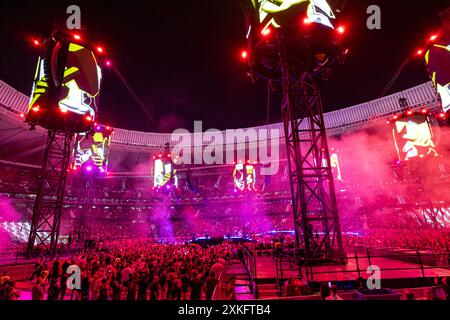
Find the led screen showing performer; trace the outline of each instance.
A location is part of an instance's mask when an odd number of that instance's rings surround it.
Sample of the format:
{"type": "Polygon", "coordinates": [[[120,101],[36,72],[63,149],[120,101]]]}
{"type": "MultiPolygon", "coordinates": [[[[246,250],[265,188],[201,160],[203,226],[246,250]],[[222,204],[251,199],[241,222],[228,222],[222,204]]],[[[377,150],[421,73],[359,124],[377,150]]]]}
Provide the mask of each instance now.
{"type": "Polygon", "coordinates": [[[330,28],[334,28],[334,27],[331,21],[336,18],[333,11],[326,0],[252,0],[253,6],[259,13],[259,21],[263,26],[263,31],[270,26],[278,28],[282,25],[277,16],[277,15],[288,10],[297,5],[302,4],[307,4],[307,8],[306,12],[308,21],[312,23],[316,23],[321,24],[330,28]]]}
{"type": "Polygon", "coordinates": [[[233,179],[234,183],[235,191],[242,191],[240,192],[249,191],[257,191],[256,184],[256,171],[255,166],[250,164],[239,163],[234,166],[233,175],[233,179]]]}
{"type": "MultiPolygon", "coordinates": [[[[338,151],[333,148],[331,148],[330,162],[330,166],[332,169],[333,178],[337,180],[342,182],[343,180],[341,171],[340,156],[338,155],[338,151]]],[[[322,159],[323,165],[324,167],[327,166],[327,161],[324,157],[324,159],[322,159]]]]}
{"type": "Polygon", "coordinates": [[[91,51],[77,44],[69,43],[68,55],[64,73],[63,84],[58,105],[62,111],[66,110],[81,115],[89,115],[94,119],[97,109],[97,98],[100,92],[101,76],[101,70],[97,63],[95,56],[91,51]]]}
{"type": "Polygon", "coordinates": [[[332,153],[330,157],[330,162],[333,173],[334,178],[342,182],[343,180],[342,176],[340,163],[338,154],[335,152],[336,153],[332,153]]]}
{"type": "Polygon", "coordinates": [[[173,187],[178,187],[178,181],[177,172],[170,158],[165,156],[165,158],[161,154],[158,158],[154,157],[153,176],[153,181],[154,179],[153,186],[154,188],[159,189],[164,187],[170,189],[173,187]]]}
{"type": "Polygon", "coordinates": [[[450,110],[450,36],[446,35],[445,37],[441,37],[437,43],[433,44],[427,52],[425,56],[425,60],[427,67],[428,71],[437,90],[441,98],[443,111],[446,112],[450,110]]]}
{"type": "Polygon", "coordinates": [[[422,157],[431,155],[434,156],[438,155],[436,148],[435,136],[433,132],[433,127],[428,116],[421,114],[412,114],[404,117],[398,118],[394,122],[394,126],[392,130],[394,140],[399,160],[406,160],[417,157],[422,157]]]}
{"type": "Polygon", "coordinates": [[[90,130],[98,109],[102,73],[93,51],[79,44],[68,41],[66,35],[58,33],[44,43],[45,48],[44,52],[38,60],[27,117],[27,122],[40,125],[50,129],[63,128],[70,129],[75,132],[85,132],[90,130]]]}
{"type": "Polygon", "coordinates": [[[254,166],[252,165],[246,165],[246,182],[247,190],[250,191],[256,191],[256,171],[254,166]]]}
{"type": "Polygon", "coordinates": [[[234,185],[237,190],[243,191],[245,190],[244,165],[243,163],[238,163],[240,164],[236,164],[233,171],[233,175],[234,185]]]}
{"type": "Polygon", "coordinates": [[[89,172],[95,169],[99,172],[106,173],[108,169],[108,156],[111,139],[111,128],[97,125],[93,133],[77,133],[74,154],[75,152],[73,169],[76,170],[81,168],[89,172]]]}
{"type": "MultiPolygon", "coordinates": [[[[71,112],[82,116],[89,115],[94,119],[97,109],[97,98],[100,92],[101,74],[101,70],[97,63],[95,56],[91,51],[77,44],[70,43],[68,47],[67,61],[65,66],[58,103],[59,109],[63,112],[71,112]]],[[[31,100],[29,106],[29,111],[36,107],[43,108],[48,105],[49,93],[55,84],[50,81],[50,77],[45,72],[47,65],[51,63],[46,58],[39,58],[33,87],[31,100]]]]}

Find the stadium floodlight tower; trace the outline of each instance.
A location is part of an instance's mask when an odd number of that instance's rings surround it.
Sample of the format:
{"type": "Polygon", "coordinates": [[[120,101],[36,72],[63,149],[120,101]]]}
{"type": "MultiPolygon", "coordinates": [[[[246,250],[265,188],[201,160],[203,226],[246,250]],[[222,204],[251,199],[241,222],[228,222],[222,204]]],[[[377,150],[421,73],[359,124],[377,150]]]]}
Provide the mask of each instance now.
{"type": "Polygon", "coordinates": [[[333,64],[343,61],[347,51],[342,44],[345,27],[336,25],[336,14],[343,10],[342,2],[336,4],[334,11],[326,0],[239,0],[246,16],[247,36],[247,47],[241,58],[248,59],[253,79],[261,78],[277,82],[281,85],[283,91],[282,108],[288,164],[297,247],[304,252],[304,256],[310,263],[323,261],[346,262],[346,255],[343,248],[340,223],[337,206],[320,93],[316,82],[318,77],[328,78],[333,64]]]}
{"type": "Polygon", "coordinates": [[[98,99],[100,91],[101,71],[95,55],[92,50],[88,48],[79,34],[59,30],[55,30],[50,38],[42,44],[36,72],[28,111],[25,121],[31,125],[32,130],[38,125],[48,130],[48,141],[44,153],[32,218],[31,227],[27,248],[28,254],[37,249],[45,250],[49,255],[54,255],[57,248],[66,180],[70,162],[71,150],[73,137],[77,133],[91,131],[96,116],[98,99]]]}

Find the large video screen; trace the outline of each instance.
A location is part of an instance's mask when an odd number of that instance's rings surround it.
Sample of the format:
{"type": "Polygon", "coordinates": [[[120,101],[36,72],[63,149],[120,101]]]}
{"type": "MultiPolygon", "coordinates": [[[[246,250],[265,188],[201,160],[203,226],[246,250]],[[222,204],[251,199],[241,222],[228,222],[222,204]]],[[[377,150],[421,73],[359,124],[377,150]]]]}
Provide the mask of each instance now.
{"type": "Polygon", "coordinates": [[[111,140],[111,131],[101,126],[96,126],[94,133],[81,133],[77,134],[76,138],[74,162],[73,168],[76,170],[78,169],[82,169],[88,172],[95,170],[99,172],[106,173],[108,169],[108,156],[111,140]]]}
{"type": "Polygon", "coordinates": [[[343,181],[341,170],[341,168],[339,156],[337,152],[333,152],[330,156],[330,164],[332,169],[333,175],[334,178],[339,181],[343,181]]]}
{"type": "Polygon", "coordinates": [[[240,192],[249,191],[257,191],[256,184],[256,170],[254,165],[239,163],[234,166],[233,175],[233,179],[235,191],[242,191],[240,192]]]}
{"type": "Polygon", "coordinates": [[[174,168],[172,161],[168,159],[161,158],[163,157],[154,160],[154,166],[153,171],[154,181],[153,186],[157,189],[165,187],[170,188],[173,186],[178,187],[178,181],[177,172],[174,168]]]}
{"type": "Polygon", "coordinates": [[[37,67],[33,84],[30,102],[28,108],[28,113],[32,110],[37,110],[41,108],[41,106],[46,107],[46,102],[49,98],[49,94],[51,84],[48,80],[45,74],[45,60],[39,56],[38,60],[37,67]]]}
{"type": "Polygon", "coordinates": [[[244,164],[240,163],[238,164],[236,164],[233,171],[233,178],[235,190],[244,191],[245,189],[245,181],[244,168],[244,164]]]}
{"type": "Polygon", "coordinates": [[[434,156],[438,155],[436,148],[435,139],[432,126],[428,116],[419,114],[414,114],[396,120],[394,123],[394,127],[392,132],[399,160],[404,161],[412,158],[428,156],[434,156]]]}
{"type": "Polygon", "coordinates": [[[445,113],[450,110],[450,37],[448,34],[447,36],[440,38],[438,42],[432,46],[425,56],[425,61],[429,72],[433,82],[441,98],[442,102],[442,107],[445,113]]]}
{"type": "Polygon", "coordinates": [[[250,191],[256,191],[256,171],[254,166],[252,165],[247,165],[246,168],[246,180],[247,190],[250,191]]]}
{"type": "Polygon", "coordinates": [[[77,44],[71,43],[69,45],[67,60],[65,68],[62,88],[58,104],[60,109],[75,113],[81,115],[89,115],[94,117],[97,110],[97,98],[100,92],[101,76],[101,70],[97,63],[96,59],[93,52],[77,44]]]}
{"type": "Polygon", "coordinates": [[[280,14],[287,11],[297,5],[303,4],[307,5],[306,15],[309,22],[321,24],[331,28],[333,28],[332,19],[336,19],[334,13],[330,6],[326,0],[251,0],[255,9],[259,14],[259,22],[266,28],[270,26],[277,28],[281,27],[281,22],[279,19],[280,14]]]}
{"type": "Polygon", "coordinates": [[[45,125],[46,121],[55,118],[49,116],[49,112],[63,116],[64,114],[85,117],[90,116],[92,120],[96,115],[102,75],[101,70],[97,63],[94,53],[90,50],[78,44],[72,43],[64,44],[57,42],[52,49],[48,49],[49,53],[39,58],[31,95],[28,112],[32,116],[31,120],[40,119],[35,122],[45,125]],[[43,112],[47,112],[44,117],[43,112]]]}

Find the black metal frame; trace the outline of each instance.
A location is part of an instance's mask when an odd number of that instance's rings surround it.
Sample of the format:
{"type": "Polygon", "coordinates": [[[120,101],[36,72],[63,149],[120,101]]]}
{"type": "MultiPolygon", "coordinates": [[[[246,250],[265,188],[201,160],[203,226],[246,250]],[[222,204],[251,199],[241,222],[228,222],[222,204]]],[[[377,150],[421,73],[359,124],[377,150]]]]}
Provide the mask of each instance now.
{"type": "Polygon", "coordinates": [[[95,177],[91,177],[80,177],[81,184],[85,186],[79,189],[78,196],[78,203],[83,209],[79,214],[77,218],[76,227],[74,231],[77,236],[77,243],[84,245],[86,238],[86,234],[88,234],[90,230],[88,221],[88,217],[92,211],[93,189],[93,185],[95,182],[95,177]]]}
{"type": "Polygon", "coordinates": [[[57,249],[64,196],[67,173],[70,162],[71,143],[73,138],[73,134],[64,132],[48,131],[48,142],[44,154],[35,203],[33,213],[30,233],[27,248],[27,252],[29,253],[36,249],[45,249],[47,254],[54,255],[57,249]]]}
{"type": "Polygon", "coordinates": [[[257,283],[256,284],[257,278],[257,277],[256,254],[253,247],[251,251],[247,246],[243,246],[243,257],[242,262],[248,273],[250,277],[251,285],[251,290],[255,297],[255,299],[259,299],[259,293],[257,283]]]}
{"type": "MultiPolygon", "coordinates": [[[[390,271],[406,271],[411,270],[419,272],[423,287],[427,287],[431,277],[426,275],[425,270],[437,270],[450,268],[450,265],[427,265],[423,262],[424,258],[449,256],[450,252],[432,253],[425,253],[417,249],[410,253],[395,253],[395,252],[383,254],[369,251],[376,251],[376,249],[364,248],[364,253],[358,254],[356,248],[351,256],[349,253],[348,259],[354,261],[355,267],[350,269],[340,269],[332,270],[328,269],[324,271],[315,271],[313,263],[307,265],[303,264],[303,260],[286,255],[281,255],[276,257],[277,279],[277,283],[282,283],[292,276],[289,272],[294,271],[298,272],[297,277],[306,281],[311,288],[311,282],[346,281],[338,278],[344,274],[353,275],[348,277],[352,279],[367,279],[369,276],[365,266],[371,266],[374,259],[380,262],[380,259],[413,259],[415,265],[408,267],[385,267],[382,265],[379,266],[382,273],[390,271]],[[313,278],[315,276],[326,275],[326,278],[319,280],[313,278]]],[[[283,288],[280,287],[280,291],[284,296],[283,288]]],[[[317,267],[321,267],[320,262],[317,267]]]]}
{"type": "Polygon", "coordinates": [[[320,93],[312,74],[305,71],[295,71],[287,52],[281,37],[280,36],[279,49],[283,93],[282,110],[286,144],[296,239],[297,248],[304,248],[304,254],[307,259],[315,259],[319,258],[345,260],[345,253],[343,249],[342,237],[335,192],[322,105],[320,93]]]}

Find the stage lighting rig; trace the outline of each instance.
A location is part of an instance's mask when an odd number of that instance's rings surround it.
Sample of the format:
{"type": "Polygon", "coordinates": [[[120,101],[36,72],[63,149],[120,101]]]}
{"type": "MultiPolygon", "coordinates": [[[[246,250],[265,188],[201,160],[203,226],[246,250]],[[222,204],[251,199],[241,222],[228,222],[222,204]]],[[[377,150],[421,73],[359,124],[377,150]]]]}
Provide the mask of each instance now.
{"type": "Polygon", "coordinates": [[[35,47],[39,48],[40,52],[28,111],[25,121],[34,125],[39,125],[47,129],[55,131],[76,133],[89,131],[96,116],[101,86],[102,75],[101,66],[108,63],[104,56],[105,52],[104,47],[92,46],[80,34],[67,31],[55,30],[50,38],[41,43],[36,37],[32,40],[35,47]],[[94,52],[102,56],[101,60],[94,52]]]}
{"type": "Polygon", "coordinates": [[[328,145],[320,93],[316,83],[319,76],[325,79],[330,77],[332,67],[336,64],[344,61],[349,51],[344,42],[349,27],[339,21],[336,12],[341,14],[346,2],[339,1],[339,11],[333,9],[331,1],[321,0],[240,0],[246,19],[246,53],[252,79],[261,78],[281,85],[283,93],[281,108],[283,119],[292,202],[297,248],[303,250],[305,259],[313,259],[316,263],[320,260],[344,264],[347,260],[343,245],[334,187],[332,161],[328,145]],[[311,231],[320,236],[314,237],[311,231]]]}
{"type": "MultiPolygon", "coordinates": [[[[81,34],[56,29],[51,36],[41,44],[37,39],[33,41],[34,45],[41,50],[34,79],[32,93],[25,120],[33,130],[38,125],[47,129],[48,139],[42,162],[42,167],[34,206],[30,232],[27,247],[27,252],[44,249],[47,254],[54,255],[57,250],[61,217],[64,201],[66,180],[69,170],[73,138],[75,134],[84,135],[87,140],[94,123],[98,108],[102,74],[101,69],[102,62],[95,54],[95,50],[81,34]]],[[[89,155],[87,161],[93,161],[85,166],[86,173],[94,171],[94,165],[102,170],[106,169],[105,158],[105,150],[109,140],[93,133],[94,144],[90,150],[96,150],[90,153],[84,154],[79,159],[84,160],[89,155]]],[[[78,145],[80,151],[86,151],[78,145]]]]}
{"type": "Polygon", "coordinates": [[[346,54],[345,39],[347,28],[344,24],[336,25],[337,17],[329,4],[324,0],[239,0],[246,14],[247,44],[246,50],[251,71],[260,77],[273,80],[281,80],[281,70],[279,52],[280,40],[288,53],[289,63],[294,64],[302,71],[318,73],[338,61],[342,61],[346,54]]]}

